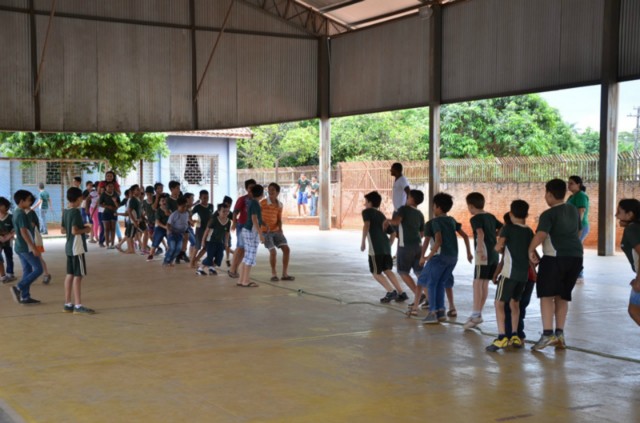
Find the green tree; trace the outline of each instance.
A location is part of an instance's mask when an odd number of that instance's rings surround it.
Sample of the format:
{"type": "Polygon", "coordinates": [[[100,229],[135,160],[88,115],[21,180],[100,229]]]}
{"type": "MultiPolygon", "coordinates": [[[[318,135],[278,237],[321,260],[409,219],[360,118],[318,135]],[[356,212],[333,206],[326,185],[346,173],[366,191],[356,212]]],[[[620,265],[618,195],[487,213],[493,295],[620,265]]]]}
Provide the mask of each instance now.
{"type": "MultiPolygon", "coordinates": [[[[595,154],[599,153],[600,133],[588,127],[586,130],[578,134],[577,136],[580,142],[584,145],[584,149],[586,153],[595,154]]],[[[618,150],[621,152],[633,151],[634,148],[635,138],[634,134],[630,132],[620,132],[618,135],[618,150]]]]}
{"type": "Polygon", "coordinates": [[[159,154],[166,157],[169,153],[165,143],[166,135],[155,133],[120,133],[108,134],[86,133],[57,133],[49,134],[29,132],[17,132],[13,133],[0,133],[0,150],[6,157],[44,159],[70,159],[107,160],[111,168],[118,174],[125,175],[130,172],[140,160],[149,161],[156,161],[159,154]]]}

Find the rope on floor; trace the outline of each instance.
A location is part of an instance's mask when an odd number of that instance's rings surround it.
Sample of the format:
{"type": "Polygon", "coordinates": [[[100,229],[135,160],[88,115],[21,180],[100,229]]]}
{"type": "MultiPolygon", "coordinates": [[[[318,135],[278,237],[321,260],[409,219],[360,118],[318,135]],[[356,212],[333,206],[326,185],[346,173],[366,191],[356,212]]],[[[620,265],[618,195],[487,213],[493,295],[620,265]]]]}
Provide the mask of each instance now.
{"type": "MultiPolygon", "coordinates": [[[[343,305],[366,305],[400,313],[406,317],[406,312],[400,309],[385,305],[366,301],[345,301],[341,299],[327,295],[319,294],[304,290],[301,288],[293,288],[281,285],[275,282],[255,280],[257,282],[288,291],[295,292],[299,295],[306,295],[338,302],[343,305]]],[[[616,355],[597,351],[578,347],[567,346],[566,349],[580,352],[605,358],[640,364],[640,359],[616,355]]],[[[475,331],[495,339],[499,334],[485,331],[481,329],[475,328],[475,331]]],[[[441,322],[448,325],[463,326],[462,322],[449,321],[441,322]]],[[[421,317],[409,317],[411,320],[422,321],[421,317]]],[[[528,344],[535,344],[535,342],[527,339],[523,341],[528,344]]]]}

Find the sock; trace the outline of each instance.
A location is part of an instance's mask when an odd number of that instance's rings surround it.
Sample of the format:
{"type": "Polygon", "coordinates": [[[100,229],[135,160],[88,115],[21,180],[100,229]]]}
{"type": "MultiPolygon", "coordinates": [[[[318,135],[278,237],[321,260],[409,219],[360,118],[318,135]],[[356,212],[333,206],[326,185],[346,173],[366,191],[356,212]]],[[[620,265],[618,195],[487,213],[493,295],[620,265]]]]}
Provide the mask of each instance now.
{"type": "Polygon", "coordinates": [[[498,339],[501,340],[507,337],[506,336],[505,334],[504,334],[499,334],[498,339]]]}
{"type": "Polygon", "coordinates": [[[79,304],[75,305],[75,308],[78,309],[82,307],[82,304],[79,304]]]}
{"type": "Polygon", "coordinates": [[[518,336],[517,332],[512,332],[511,337],[518,336]]]}
{"type": "Polygon", "coordinates": [[[544,329],[546,330],[543,330],[543,336],[552,336],[553,334],[553,330],[549,329],[549,330],[544,329]]]}
{"type": "Polygon", "coordinates": [[[560,329],[556,328],[555,333],[556,336],[563,335],[564,331],[563,333],[563,329],[560,329]]]}
{"type": "Polygon", "coordinates": [[[71,307],[75,304],[72,303],[65,303],[65,307],[71,307]]]}

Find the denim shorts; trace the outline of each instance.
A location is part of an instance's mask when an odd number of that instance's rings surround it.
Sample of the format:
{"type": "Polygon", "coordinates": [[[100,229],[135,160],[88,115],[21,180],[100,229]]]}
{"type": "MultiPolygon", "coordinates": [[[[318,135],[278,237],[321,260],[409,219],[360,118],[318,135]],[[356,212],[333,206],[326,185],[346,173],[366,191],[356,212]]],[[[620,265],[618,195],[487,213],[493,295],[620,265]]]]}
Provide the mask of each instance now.
{"type": "Polygon", "coordinates": [[[236,248],[244,249],[245,248],[244,244],[244,240],[242,236],[243,225],[238,223],[236,227],[236,231],[237,243],[236,248]]]}
{"type": "Polygon", "coordinates": [[[640,306],[640,292],[635,292],[632,288],[631,291],[629,301],[630,306],[631,305],[640,306]]]}
{"type": "Polygon", "coordinates": [[[429,284],[437,284],[442,283],[443,288],[451,282],[452,287],[452,273],[457,263],[457,257],[453,256],[444,256],[439,254],[432,257],[425,265],[423,270],[418,278],[418,285],[425,287],[429,284]]]}
{"type": "Polygon", "coordinates": [[[397,254],[397,269],[398,273],[403,274],[409,274],[412,269],[417,276],[421,273],[423,266],[420,266],[421,251],[422,249],[420,244],[410,246],[398,247],[397,254]]]}

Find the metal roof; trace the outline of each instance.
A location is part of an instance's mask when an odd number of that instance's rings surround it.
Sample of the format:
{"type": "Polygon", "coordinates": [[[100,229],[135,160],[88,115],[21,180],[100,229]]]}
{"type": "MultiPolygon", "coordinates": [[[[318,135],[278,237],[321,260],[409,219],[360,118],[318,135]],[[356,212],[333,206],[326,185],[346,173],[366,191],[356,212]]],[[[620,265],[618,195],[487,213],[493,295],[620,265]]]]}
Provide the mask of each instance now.
{"type": "Polygon", "coordinates": [[[171,136],[190,136],[201,137],[224,138],[247,139],[253,138],[253,132],[248,128],[234,128],[236,129],[213,130],[189,131],[171,132],[167,132],[166,135],[171,136]]]}

